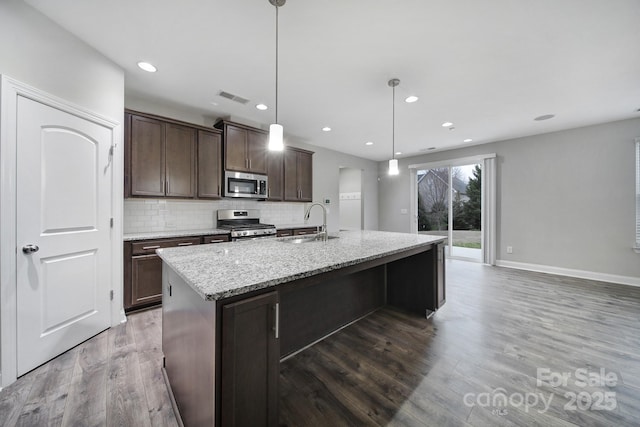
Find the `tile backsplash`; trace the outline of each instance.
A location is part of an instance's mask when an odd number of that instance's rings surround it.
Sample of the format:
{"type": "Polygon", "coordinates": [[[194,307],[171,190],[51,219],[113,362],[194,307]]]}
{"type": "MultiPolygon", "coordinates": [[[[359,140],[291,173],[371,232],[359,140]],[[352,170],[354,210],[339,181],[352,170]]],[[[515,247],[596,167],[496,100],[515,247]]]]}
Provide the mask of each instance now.
{"type": "Polygon", "coordinates": [[[154,199],[126,199],[124,203],[124,218],[123,223],[124,233],[136,233],[181,230],[195,230],[216,228],[216,221],[215,217],[217,209],[260,209],[262,222],[278,225],[289,224],[302,224],[305,207],[304,203],[263,202],[228,199],[217,201],[154,199]]]}

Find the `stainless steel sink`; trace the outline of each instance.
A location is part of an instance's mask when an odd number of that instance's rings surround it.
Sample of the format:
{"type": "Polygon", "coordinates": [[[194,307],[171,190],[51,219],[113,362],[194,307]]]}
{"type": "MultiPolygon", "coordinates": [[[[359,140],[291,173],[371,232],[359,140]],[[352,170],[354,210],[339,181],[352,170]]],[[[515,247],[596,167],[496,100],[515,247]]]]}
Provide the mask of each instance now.
{"type": "MultiPolygon", "coordinates": [[[[279,241],[285,243],[297,244],[313,242],[319,242],[323,241],[322,235],[314,235],[312,236],[307,236],[303,237],[291,238],[280,239],[279,241]]],[[[330,240],[339,238],[339,236],[327,236],[327,239],[330,240]]]]}

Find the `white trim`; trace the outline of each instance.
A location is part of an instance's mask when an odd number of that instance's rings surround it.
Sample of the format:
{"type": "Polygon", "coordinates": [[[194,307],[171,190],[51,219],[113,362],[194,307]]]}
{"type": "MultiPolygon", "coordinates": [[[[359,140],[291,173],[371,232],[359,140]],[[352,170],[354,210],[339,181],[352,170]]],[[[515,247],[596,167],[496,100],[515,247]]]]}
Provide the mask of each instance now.
{"type": "Polygon", "coordinates": [[[635,234],[635,244],[633,249],[636,253],[640,253],[640,136],[635,139],[635,195],[636,213],[635,234]]]}
{"type": "Polygon", "coordinates": [[[592,280],[626,285],[640,287],[640,278],[636,277],[616,275],[596,272],[559,267],[518,262],[502,260],[496,260],[496,266],[501,267],[537,272],[592,280]]]}
{"type": "Polygon", "coordinates": [[[112,287],[114,291],[114,300],[111,306],[111,326],[115,325],[125,320],[122,304],[122,214],[123,207],[122,194],[123,157],[122,150],[117,149],[121,144],[122,127],[119,122],[93,112],[13,79],[5,75],[0,75],[0,174],[2,178],[0,184],[0,266],[0,387],[5,387],[15,381],[17,376],[16,350],[17,346],[16,257],[16,189],[17,105],[18,95],[60,110],[105,127],[112,131],[112,145],[116,147],[113,164],[112,214],[114,218],[114,226],[112,230],[112,287]]]}
{"type": "Polygon", "coordinates": [[[417,164],[412,164],[407,167],[410,169],[417,169],[417,170],[438,168],[447,166],[460,166],[477,163],[482,163],[485,159],[494,158],[496,157],[496,153],[490,153],[486,154],[453,159],[417,164]]]}

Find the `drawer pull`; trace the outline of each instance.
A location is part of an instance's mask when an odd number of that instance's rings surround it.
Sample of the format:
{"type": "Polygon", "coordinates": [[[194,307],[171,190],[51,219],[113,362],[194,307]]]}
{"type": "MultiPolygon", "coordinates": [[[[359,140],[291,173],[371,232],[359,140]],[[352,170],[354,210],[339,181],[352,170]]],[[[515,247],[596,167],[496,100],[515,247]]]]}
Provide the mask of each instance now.
{"type": "Polygon", "coordinates": [[[208,243],[216,243],[225,242],[225,240],[220,239],[218,240],[209,240],[208,243]]]}
{"type": "Polygon", "coordinates": [[[304,235],[308,233],[305,231],[300,231],[299,230],[298,235],[304,235]]]}
{"type": "Polygon", "coordinates": [[[144,250],[157,249],[161,247],[160,245],[155,245],[153,246],[144,246],[142,249],[144,250]]]}
{"type": "Polygon", "coordinates": [[[178,243],[178,246],[188,246],[194,244],[191,242],[185,242],[181,243],[178,243]]]}

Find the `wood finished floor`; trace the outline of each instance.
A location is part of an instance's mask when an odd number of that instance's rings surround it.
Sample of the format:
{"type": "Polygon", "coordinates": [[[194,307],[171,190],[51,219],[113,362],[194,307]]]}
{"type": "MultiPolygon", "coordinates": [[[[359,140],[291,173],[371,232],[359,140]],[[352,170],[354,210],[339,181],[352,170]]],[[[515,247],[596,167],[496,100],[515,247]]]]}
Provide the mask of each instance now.
{"type": "MultiPolygon", "coordinates": [[[[453,426],[636,426],[640,425],[640,289],[529,272],[495,268],[458,261],[447,262],[447,304],[429,321],[391,308],[382,309],[281,364],[280,393],[281,424],[289,426],[358,426],[362,425],[453,426]],[[616,408],[612,411],[566,410],[567,393],[587,392],[591,397],[605,391],[615,393],[616,408]],[[573,377],[579,368],[598,373],[601,367],[617,376],[616,386],[577,386],[573,377]],[[536,385],[537,368],[547,368],[554,373],[572,373],[566,386],[536,385]],[[465,405],[479,397],[501,395],[514,398],[512,406],[465,405]],[[546,412],[542,403],[525,410],[514,396],[536,393],[552,403],[546,412]]],[[[127,323],[106,331],[26,375],[0,393],[0,426],[177,426],[160,370],[161,311],[157,309],[130,315],[127,323]]]]}

